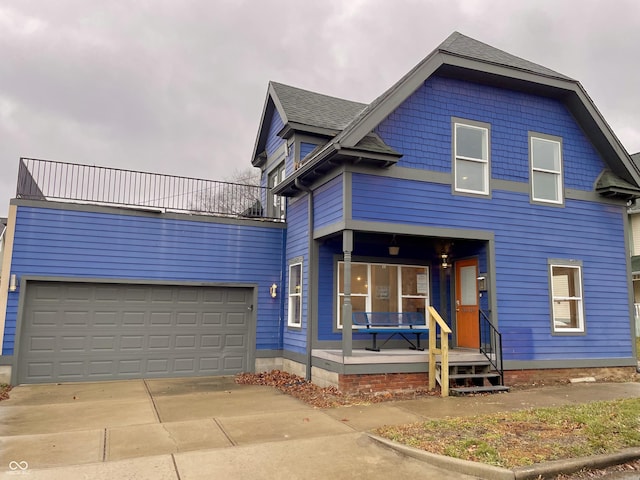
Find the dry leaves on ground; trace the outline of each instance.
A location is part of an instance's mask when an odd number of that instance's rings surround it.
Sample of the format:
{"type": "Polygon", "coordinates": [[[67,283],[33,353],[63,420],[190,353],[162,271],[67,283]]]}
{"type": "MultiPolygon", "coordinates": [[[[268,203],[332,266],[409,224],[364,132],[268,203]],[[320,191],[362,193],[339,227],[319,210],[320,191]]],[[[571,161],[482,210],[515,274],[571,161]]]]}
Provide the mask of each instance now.
{"type": "Polygon", "coordinates": [[[12,388],[12,386],[7,384],[0,384],[0,401],[9,399],[9,393],[12,388]]]}
{"type": "Polygon", "coordinates": [[[411,399],[439,395],[439,391],[430,392],[426,390],[421,390],[413,392],[391,392],[379,393],[343,394],[334,387],[320,387],[296,375],[278,370],[268,372],[256,373],[242,373],[235,376],[235,383],[242,384],[262,385],[274,387],[281,391],[317,408],[328,408],[351,405],[382,402],[392,400],[411,399]]]}

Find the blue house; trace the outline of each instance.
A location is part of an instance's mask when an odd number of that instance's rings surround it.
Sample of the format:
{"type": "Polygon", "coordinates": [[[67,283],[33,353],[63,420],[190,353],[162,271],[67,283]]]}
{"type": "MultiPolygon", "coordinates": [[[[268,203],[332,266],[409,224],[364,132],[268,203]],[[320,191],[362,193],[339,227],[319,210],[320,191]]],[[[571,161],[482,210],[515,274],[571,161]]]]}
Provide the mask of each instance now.
{"type": "Polygon", "coordinates": [[[579,376],[627,375],[636,371],[627,202],[640,196],[640,172],[578,81],[455,32],[386,92],[367,105],[275,83],[269,85],[251,163],[262,171],[261,187],[233,186],[205,181],[22,159],[17,196],[10,206],[0,290],[0,317],[3,345],[0,367],[17,383],[192,375],[217,375],[280,368],[349,392],[426,387],[431,367],[449,354],[451,383],[498,384],[579,376]],[[380,330],[376,352],[367,350],[375,337],[357,322],[362,318],[426,318],[431,325],[416,326],[432,351],[416,349],[420,335],[407,333],[402,319],[403,337],[380,330]]]}

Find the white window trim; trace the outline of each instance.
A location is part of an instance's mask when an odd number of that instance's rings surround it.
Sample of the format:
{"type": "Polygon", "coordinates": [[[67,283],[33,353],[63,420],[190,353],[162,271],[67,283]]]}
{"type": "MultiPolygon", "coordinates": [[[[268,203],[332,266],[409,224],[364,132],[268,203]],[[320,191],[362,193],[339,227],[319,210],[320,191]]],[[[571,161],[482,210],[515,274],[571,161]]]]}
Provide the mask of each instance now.
{"type": "Polygon", "coordinates": [[[285,197],[279,196],[272,193],[272,189],[274,188],[285,180],[286,176],[285,162],[283,160],[271,170],[267,175],[268,198],[267,213],[268,215],[285,219],[285,208],[286,202],[285,197]]]}
{"type": "Polygon", "coordinates": [[[289,268],[287,282],[288,304],[287,325],[290,327],[295,327],[300,328],[302,325],[302,306],[303,280],[303,273],[302,262],[297,262],[289,265],[289,268]],[[300,266],[300,290],[296,292],[291,292],[291,271],[295,266],[300,266]],[[293,314],[294,310],[291,305],[295,302],[300,302],[299,316],[298,320],[293,318],[293,314]]]}
{"type": "Polygon", "coordinates": [[[551,319],[552,331],[554,334],[573,333],[577,333],[581,334],[585,333],[584,297],[582,270],[582,266],[574,263],[553,262],[549,264],[549,283],[551,307],[551,319]],[[554,267],[576,269],[578,276],[579,296],[556,296],[553,290],[553,271],[554,267]],[[560,328],[556,327],[556,320],[554,314],[554,302],[568,300],[578,301],[578,327],[560,328]]]}
{"type": "MultiPolygon", "coordinates": [[[[398,274],[398,285],[402,286],[402,267],[421,268],[425,269],[427,277],[427,294],[423,295],[406,295],[402,293],[402,288],[399,288],[397,294],[397,300],[400,312],[402,312],[402,298],[425,298],[425,315],[426,309],[430,304],[430,290],[431,286],[430,269],[427,265],[396,264],[369,262],[351,262],[351,265],[367,265],[367,281],[369,282],[371,278],[371,270],[372,266],[385,266],[398,267],[397,276],[398,274]]],[[[343,325],[339,322],[341,317],[342,299],[345,295],[339,289],[341,276],[340,275],[340,265],[345,263],[342,261],[338,261],[337,266],[337,276],[336,291],[337,295],[336,318],[336,329],[341,330],[343,325]]],[[[351,297],[366,297],[365,304],[366,311],[370,312],[372,308],[372,300],[373,288],[368,288],[368,294],[357,294],[351,293],[351,297]]]]}
{"type": "Polygon", "coordinates": [[[562,205],[564,202],[563,179],[563,161],[562,142],[558,139],[554,139],[538,134],[530,133],[529,142],[529,158],[530,170],[531,192],[531,199],[533,202],[537,202],[549,204],[562,205]],[[539,141],[557,144],[559,153],[559,170],[554,170],[546,169],[534,167],[533,150],[534,141],[539,141]],[[534,172],[548,173],[556,175],[556,184],[558,195],[558,200],[553,200],[536,198],[534,192],[534,172]]]}
{"type": "Polygon", "coordinates": [[[489,187],[489,153],[490,149],[489,144],[489,128],[459,121],[455,121],[454,126],[453,148],[454,154],[454,190],[457,192],[474,194],[479,195],[489,195],[490,188],[489,187]],[[485,142],[484,140],[484,151],[483,153],[486,158],[477,158],[458,155],[457,150],[457,132],[458,126],[484,131],[485,142]],[[481,191],[462,188],[458,187],[458,178],[457,174],[458,164],[458,160],[470,161],[484,165],[483,172],[483,177],[484,190],[481,191]]]}

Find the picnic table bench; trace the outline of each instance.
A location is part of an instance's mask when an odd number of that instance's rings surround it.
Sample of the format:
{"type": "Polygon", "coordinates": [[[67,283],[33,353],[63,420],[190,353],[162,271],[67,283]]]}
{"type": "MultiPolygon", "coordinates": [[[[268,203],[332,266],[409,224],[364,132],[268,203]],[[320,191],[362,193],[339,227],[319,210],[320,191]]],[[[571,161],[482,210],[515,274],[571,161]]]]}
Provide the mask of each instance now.
{"type": "Polygon", "coordinates": [[[366,350],[374,351],[378,351],[392,338],[397,335],[401,336],[410,345],[410,349],[423,351],[425,349],[420,346],[420,336],[429,332],[423,312],[352,312],[352,322],[353,329],[359,332],[365,332],[372,335],[372,347],[366,347],[366,350]],[[379,347],[377,341],[378,334],[390,334],[379,347]],[[415,335],[415,343],[405,335],[415,335]]]}

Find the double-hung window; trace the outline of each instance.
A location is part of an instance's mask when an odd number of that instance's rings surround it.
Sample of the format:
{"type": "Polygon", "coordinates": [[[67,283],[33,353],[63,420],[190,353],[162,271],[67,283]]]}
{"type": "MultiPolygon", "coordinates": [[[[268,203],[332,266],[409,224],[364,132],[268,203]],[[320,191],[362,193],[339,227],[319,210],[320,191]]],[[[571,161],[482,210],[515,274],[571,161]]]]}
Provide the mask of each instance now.
{"type": "Polygon", "coordinates": [[[558,204],[563,204],[562,154],[560,138],[530,133],[530,158],[531,180],[531,201],[547,203],[558,204]]]}
{"type": "Polygon", "coordinates": [[[285,172],[284,161],[268,173],[268,189],[267,214],[272,218],[276,218],[285,219],[285,201],[283,197],[272,194],[272,189],[282,182],[285,178],[285,172]]]}
{"type": "Polygon", "coordinates": [[[489,195],[489,128],[476,122],[470,123],[462,123],[455,120],[454,125],[454,188],[456,192],[489,195]]]}
{"type": "Polygon", "coordinates": [[[573,262],[564,264],[556,261],[550,263],[550,278],[552,325],[553,333],[583,333],[585,329],[583,301],[582,276],[581,266],[573,262]]]}
{"type": "Polygon", "coordinates": [[[302,311],[302,263],[294,263],[289,266],[288,291],[289,302],[288,303],[288,326],[297,327],[301,327],[302,311]]]}
{"type": "MultiPolygon", "coordinates": [[[[351,262],[351,302],[353,312],[420,312],[426,315],[426,308],[429,304],[429,272],[427,266],[420,266],[351,262]]],[[[342,328],[342,311],[344,303],[344,288],[345,284],[344,271],[344,262],[338,262],[337,309],[337,328],[342,328]]]]}

